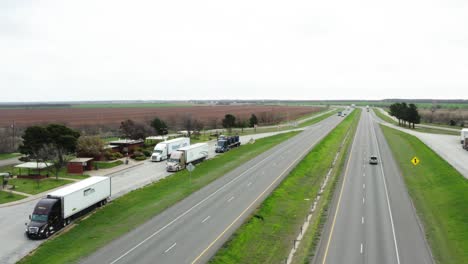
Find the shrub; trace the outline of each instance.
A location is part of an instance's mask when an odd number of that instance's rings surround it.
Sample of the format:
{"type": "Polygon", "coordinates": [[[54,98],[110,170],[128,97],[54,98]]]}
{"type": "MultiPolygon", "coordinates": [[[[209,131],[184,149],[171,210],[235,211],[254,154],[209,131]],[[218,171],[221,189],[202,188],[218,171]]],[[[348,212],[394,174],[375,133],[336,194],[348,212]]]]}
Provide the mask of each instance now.
{"type": "Polygon", "coordinates": [[[143,152],[144,156],[149,157],[153,154],[151,152],[147,150],[143,150],[143,152]]]}
{"type": "Polygon", "coordinates": [[[142,155],[144,156],[138,156],[134,158],[134,159],[138,161],[145,160],[146,160],[146,156],[142,155]]]}

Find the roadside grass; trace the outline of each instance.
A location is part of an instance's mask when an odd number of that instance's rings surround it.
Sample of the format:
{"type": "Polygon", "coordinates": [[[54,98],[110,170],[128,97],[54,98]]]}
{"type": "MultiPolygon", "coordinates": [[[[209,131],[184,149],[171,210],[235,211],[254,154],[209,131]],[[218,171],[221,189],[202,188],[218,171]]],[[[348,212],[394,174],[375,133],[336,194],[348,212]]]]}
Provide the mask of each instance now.
{"type": "Polygon", "coordinates": [[[432,252],[437,263],[468,263],[468,181],[448,163],[415,137],[397,130],[381,125],[382,130],[398,163],[401,170],[407,187],[419,217],[422,221],[432,252]],[[416,155],[420,160],[420,164],[414,167],[409,161],[416,155]]]}
{"type": "Polygon", "coordinates": [[[336,187],[345,165],[346,161],[346,157],[353,141],[357,126],[359,122],[360,114],[354,119],[347,138],[343,145],[336,164],[336,169],[332,171],[330,178],[330,182],[323,192],[319,201],[316,206],[316,210],[311,219],[310,225],[303,237],[301,243],[295,253],[292,263],[297,264],[310,263],[316,253],[317,248],[326,220],[327,220],[329,207],[335,191],[336,187]]]}
{"type": "MultiPolygon", "coordinates": [[[[460,132],[446,130],[434,128],[419,127],[418,128],[417,125],[415,129],[411,129],[410,130],[419,132],[437,134],[456,135],[460,135],[460,132]]],[[[384,114],[378,109],[374,109],[374,111],[379,118],[387,122],[398,126],[398,122],[396,121],[384,114]]],[[[406,129],[410,129],[409,128],[403,126],[399,126],[406,129]]]]}
{"type": "Polygon", "coordinates": [[[9,193],[8,191],[0,190],[0,204],[2,204],[11,202],[25,198],[27,197],[25,196],[13,193],[9,193]]]}
{"type": "Polygon", "coordinates": [[[28,179],[14,178],[8,180],[8,184],[15,186],[13,190],[16,191],[33,195],[53,189],[64,185],[73,182],[69,180],[59,179],[58,180],[50,178],[46,179],[38,180],[28,179]]]}
{"type": "Polygon", "coordinates": [[[307,154],[304,158],[260,206],[249,220],[240,227],[210,261],[210,263],[283,263],[287,257],[295,239],[302,225],[339,148],[345,135],[360,111],[355,111],[339,125],[307,154]]]}
{"type": "Polygon", "coordinates": [[[123,161],[119,160],[115,160],[117,161],[106,162],[102,162],[98,161],[93,162],[93,164],[95,167],[96,165],[98,169],[107,169],[115,167],[123,164],[123,161]]]}
{"type": "MultiPolygon", "coordinates": [[[[290,126],[285,124],[275,127],[267,126],[269,127],[264,127],[260,126],[255,129],[251,128],[246,128],[242,130],[238,128],[233,128],[231,132],[229,132],[224,129],[220,129],[218,133],[228,136],[237,135],[242,136],[253,135],[262,133],[266,133],[283,131],[301,128],[312,125],[321,121],[337,113],[340,110],[336,110],[321,116],[308,120],[297,126],[290,126]]],[[[212,140],[216,140],[216,137],[210,137],[210,133],[202,132],[199,136],[195,136],[191,137],[191,142],[194,143],[204,142],[212,140]]],[[[310,114],[302,118],[302,119],[306,118],[310,118],[319,114],[323,113],[323,111],[318,112],[313,113],[315,114],[310,114]]]]}
{"type": "MultiPolygon", "coordinates": [[[[308,120],[298,125],[300,126],[297,126],[301,128],[306,127],[312,125],[321,121],[331,116],[335,115],[338,111],[339,110],[336,110],[318,117],[313,119],[308,120]]],[[[341,109],[340,111],[342,111],[341,109]]]]}
{"type": "MultiPolygon", "coordinates": [[[[84,175],[76,174],[68,174],[68,173],[66,168],[59,169],[58,176],[60,178],[83,179],[90,177],[88,176],[90,175],[82,174],[84,175]]],[[[19,169],[14,167],[16,165],[8,165],[0,167],[0,172],[9,172],[13,175],[18,175],[20,171],[19,169]]],[[[56,177],[55,175],[55,171],[53,170],[50,171],[44,170],[39,174],[44,175],[50,174],[48,175],[51,179],[56,177]]],[[[26,169],[23,169],[22,172],[26,172],[26,169]]]]}
{"type": "Polygon", "coordinates": [[[247,144],[211,159],[197,165],[196,170],[192,173],[191,184],[188,184],[189,173],[184,170],[143,188],[131,192],[117,199],[88,217],[76,222],[74,228],[45,242],[32,254],[23,259],[18,263],[70,263],[90,254],[111,241],[130,231],[166,209],[242,164],[299,133],[291,132],[257,140],[254,144],[247,144]]]}
{"type": "Polygon", "coordinates": [[[2,160],[18,157],[22,155],[19,153],[0,153],[0,160],[2,160]]]}

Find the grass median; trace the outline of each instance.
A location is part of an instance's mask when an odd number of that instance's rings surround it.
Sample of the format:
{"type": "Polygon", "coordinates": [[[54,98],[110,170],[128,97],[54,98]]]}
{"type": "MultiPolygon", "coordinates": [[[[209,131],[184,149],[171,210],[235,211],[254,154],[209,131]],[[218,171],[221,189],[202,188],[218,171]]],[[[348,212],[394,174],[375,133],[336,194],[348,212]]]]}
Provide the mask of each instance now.
{"type": "Polygon", "coordinates": [[[187,171],[182,171],[148,186],[132,192],[115,200],[86,219],[77,222],[74,228],[42,244],[33,254],[22,259],[19,263],[68,263],[76,261],[83,257],[92,253],[113,240],[137,227],[164,210],[237,167],[282,142],[294,136],[298,132],[291,132],[256,140],[255,144],[247,144],[199,164],[192,175],[190,186],[188,180],[189,175],[187,171]]]}
{"type": "Polygon", "coordinates": [[[355,111],[318,144],[313,149],[296,167],[271,194],[254,213],[255,217],[251,218],[237,230],[231,238],[218,252],[209,263],[284,263],[286,258],[315,198],[346,133],[358,116],[359,111],[355,111]]]}
{"type": "Polygon", "coordinates": [[[401,170],[407,187],[419,217],[422,221],[432,252],[437,263],[468,263],[468,181],[461,174],[418,139],[413,136],[382,125],[381,127],[401,170]],[[415,166],[409,162],[415,155],[420,159],[420,164],[415,166]]]}
{"type": "MultiPolygon", "coordinates": [[[[410,130],[418,132],[429,133],[436,134],[457,135],[461,134],[459,133],[461,132],[446,130],[442,128],[435,128],[421,127],[417,125],[416,124],[416,128],[410,130]]],[[[374,109],[374,111],[379,118],[388,123],[398,126],[398,122],[393,119],[380,111],[379,109],[374,109]]],[[[406,129],[410,129],[408,128],[403,126],[399,126],[406,129]]]]}
{"type": "Polygon", "coordinates": [[[32,195],[37,194],[59,187],[73,182],[69,180],[51,178],[38,180],[30,179],[18,178],[8,179],[8,185],[15,186],[13,191],[16,191],[32,195]]]}

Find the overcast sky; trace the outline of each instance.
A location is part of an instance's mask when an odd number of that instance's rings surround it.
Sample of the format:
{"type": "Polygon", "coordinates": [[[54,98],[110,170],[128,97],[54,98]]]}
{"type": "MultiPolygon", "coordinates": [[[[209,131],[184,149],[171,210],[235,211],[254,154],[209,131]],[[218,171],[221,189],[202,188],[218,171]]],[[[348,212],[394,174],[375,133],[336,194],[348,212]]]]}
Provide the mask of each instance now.
{"type": "Polygon", "coordinates": [[[239,0],[235,1],[207,0],[124,1],[116,0],[0,0],[0,101],[72,101],[76,100],[175,99],[373,99],[396,98],[431,98],[468,99],[468,0],[387,0],[269,1],[239,0]]]}

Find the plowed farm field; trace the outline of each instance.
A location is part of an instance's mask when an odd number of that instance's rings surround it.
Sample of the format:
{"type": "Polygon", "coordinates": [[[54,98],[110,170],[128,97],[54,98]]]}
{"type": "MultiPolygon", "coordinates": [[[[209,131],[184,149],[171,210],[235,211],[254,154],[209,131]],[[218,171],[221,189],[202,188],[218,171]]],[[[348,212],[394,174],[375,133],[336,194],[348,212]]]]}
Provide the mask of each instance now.
{"type": "Polygon", "coordinates": [[[320,111],[320,107],[296,106],[275,106],[243,105],[241,106],[205,106],[183,107],[157,108],[89,108],[82,109],[72,108],[42,109],[0,109],[0,127],[5,127],[10,126],[14,121],[17,127],[26,127],[32,125],[39,125],[51,123],[60,123],[71,127],[92,126],[94,125],[115,127],[119,125],[121,121],[128,119],[141,122],[148,122],[154,118],[157,117],[168,122],[172,120],[180,120],[189,115],[203,122],[207,125],[215,120],[220,123],[225,114],[232,114],[237,117],[243,119],[248,119],[252,113],[258,116],[260,122],[267,124],[271,124],[287,120],[292,120],[305,115],[320,111]]]}

